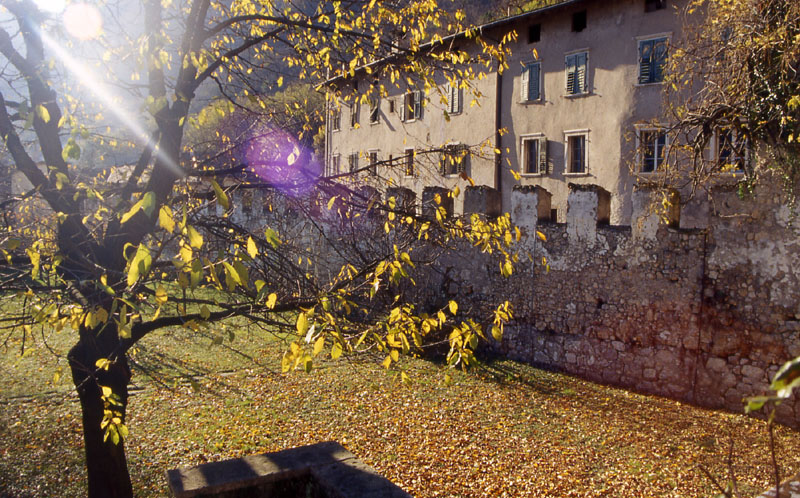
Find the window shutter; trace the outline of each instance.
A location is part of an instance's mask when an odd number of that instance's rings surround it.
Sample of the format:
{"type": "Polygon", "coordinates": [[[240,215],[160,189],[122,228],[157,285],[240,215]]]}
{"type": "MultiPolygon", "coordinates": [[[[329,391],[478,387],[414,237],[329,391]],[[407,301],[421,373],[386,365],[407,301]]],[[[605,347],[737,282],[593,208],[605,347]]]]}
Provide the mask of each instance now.
{"type": "Polygon", "coordinates": [[[566,57],[565,63],[566,65],[567,80],[566,81],[566,90],[568,94],[572,94],[577,93],[575,85],[576,65],[577,59],[575,54],[566,57]]]}
{"type": "Polygon", "coordinates": [[[588,53],[582,53],[577,55],[576,60],[577,70],[576,83],[577,85],[575,93],[582,93],[587,91],[587,77],[586,79],[588,53]]]}
{"type": "Polygon", "coordinates": [[[457,148],[458,158],[457,169],[457,173],[466,173],[466,164],[469,156],[468,149],[466,145],[462,145],[457,148]]]}
{"type": "Polygon", "coordinates": [[[453,87],[453,98],[454,104],[452,113],[461,113],[461,81],[457,79],[456,84],[454,89],[453,87]]]}
{"type": "Polygon", "coordinates": [[[538,173],[543,174],[548,174],[547,151],[547,139],[543,137],[539,139],[538,148],[539,157],[538,158],[538,173]]]}
{"type": "Polygon", "coordinates": [[[414,92],[414,107],[413,109],[414,119],[421,119],[422,114],[421,91],[418,90],[414,92]]]}
{"type": "Polygon", "coordinates": [[[538,100],[540,97],[540,66],[537,62],[537,64],[532,64],[529,66],[528,97],[529,100],[538,100]]]}
{"type": "Polygon", "coordinates": [[[651,65],[652,69],[652,74],[651,81],[655,82],[663,80],[663,72],[666,62],[668,46],[667,48],[666,38],[660,40],[654,41],[652,63],[651,65]]]}
{"type": "Polygon", "coordinates": [[[406,121],[407,110],[408,104],[408,94],[404,94],[401,100],[400,111],[400,120],[402,121],[406,121]]]}
{"type": "Polygon", "coordinates": [[[653,47],[653,41],[651,40],[640,42],[640,53],[639,76],[639,84],[649,83],[651,80],[651,63],[653,47]]]}
{"type": "Polygon", "coordinates": [[[529,96],[528,94],[529,90],[530,70],[531,65],[527,65],[523,67],[521,82],[522,82],[521,87],[521,100],[524,101],[528,100],[529,96]]]}

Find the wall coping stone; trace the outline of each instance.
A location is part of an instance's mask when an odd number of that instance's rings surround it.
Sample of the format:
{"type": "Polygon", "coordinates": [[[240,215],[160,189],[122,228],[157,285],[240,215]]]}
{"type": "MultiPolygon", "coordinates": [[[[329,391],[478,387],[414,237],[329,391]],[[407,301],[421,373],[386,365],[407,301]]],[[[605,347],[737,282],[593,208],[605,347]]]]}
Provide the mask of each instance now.
{"type": "MultiPolygon", "coordinates": [[[[780,498],[800,498],[800,474],[797,474],[783,482],[780,486],[780,498]]],[[[774,486],[772,488],[759,495],[755,498],[775,498],[775,490],[774,486]]]]}
{"type": "Polygon", "coordinates": [[[409,494],[362,462],[338,443],[330,441],[276,452],[250,456],[203,464],[188,468],[168,470],[167,477],[171,491],[176,498],[186,498],[200,496],[209,496],[297,478],[310,477],[332,498],[412,498],[409,494]]]}

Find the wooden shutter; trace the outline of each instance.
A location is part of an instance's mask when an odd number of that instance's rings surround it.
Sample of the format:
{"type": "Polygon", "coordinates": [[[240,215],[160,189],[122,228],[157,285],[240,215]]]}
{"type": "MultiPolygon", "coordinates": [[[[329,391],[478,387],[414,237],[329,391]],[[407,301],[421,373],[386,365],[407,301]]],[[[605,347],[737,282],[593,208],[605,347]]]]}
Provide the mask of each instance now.
{"type": "Polygon", "coordinates": [[[465,173],[466,169],[467,161],[469,157],[468,147],[463,144],[456,147],[457,157],[457,173],[465,173]]]}
{"type": "Polygon", "coordinates": [[[400,120],[402,121],[406,121],[408,102],[408,94],[404,94],[401,99],[400,108],[400,120]]]}
{"type": "Polygon", "coordinates": [[[547,139],[544,137],[538,139],[538,173],[543,174],[548,174],[547,149],[547,139]]]}
{"type": "Polygon", "coordinates": [[[587,84],[587,71],[588,53],[584,53],[576,54],[576,63],[577,67],[576,84],[576,93],[582,93],[588,91],[587,84]]]}
{"type": "Polygon", "coordinates": [[[528,94],[530,75],[530,65],[523,66],[521,82],[521,100],[524,101],[528,100],[528,94]]]}
{"type": "Polygon", "coordinates": [[[461,87],[460,80],[456,80],[455,85],[451,88],[452,94],[451,103],[452,101],[452,109],[451,113],[461,113],[461,87]]]}
{"type": "Polygon", "coordinates": [[[567,94],[572,94],[577,93],[575,85],[576,81],[576,67],[577,59],[576,54],[567,56],[565,61],[566,67],[566,90],[567,94]]]}
{"type": "Polygon", "coordinates": [[[651,82],[651,66],[653,51],[653,40],[649,40],[640,42],[639,71],[639,83],[643,84],[651,82]]]}
{"type": "Polygon", "coordinates": [[[666,63],[668,47],[666,39],[661,39],[657,40],[654,40],[651,68],[651,82],[659,82],[663,80],[663,73],[666,63]]]}
{"type": "Polygon", "coordinates": [[[414,100],[413,104],[414,106],[413,111],[414,119],[421,119],[422,113],[421,91],[418,90],[414,92],[414,100]]]}
{"type": "Polygon", "coordinates": [[[529,73],[528,82],[528,100],[538,100],[540,97],[540,66],[537,62],[529,65],[528,75],[529,73]]]}

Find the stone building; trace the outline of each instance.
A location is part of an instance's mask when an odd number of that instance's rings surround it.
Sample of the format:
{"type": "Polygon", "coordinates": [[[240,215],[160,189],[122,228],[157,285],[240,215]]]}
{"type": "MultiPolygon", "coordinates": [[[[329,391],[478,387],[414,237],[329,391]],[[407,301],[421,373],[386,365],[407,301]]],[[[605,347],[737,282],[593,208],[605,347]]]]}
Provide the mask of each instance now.
{"type": "MultiPolygon", "coordinates": [[[[664,71],[670,45],[680,40],[685,0],[567,0],[561,3],[480,26],[478,30],[486,40],[498,40],[512,32],[517,33],[506,68],[499,72],[497,62],[484,79],[452,85],[442,77],[439,88],[426,91],[403,82],[398,89],[374,73],[358,72],[352,79],[335,78],[328,82],[340,92],[364,93],[370,84],[385,83],[389,93],[367,105],[349,104],[334,105],[328,116],[325,161],[328,174],[336,174],[382,164],[374,172],[395,184],[413,190],[420,199],[424,186],[458,187],[462,192],[469,183],[465,177],[499,192],[503,211],[509,211],[512,188],[517,184],[544,187],[552,196],[552,220],[565,221],[568,184],[594,184],[611,193],[610,223],[628,224],[632,213],[631,193],[638,179],[651,177],[664,162],[667,137],[660,125],[664,71]]],[[[445,41],[469,52],[477,52],[474,41],[462,33],[445,41]]],[[[455,212],[463,212],[463,198],[455,199],[455,212]]]]}

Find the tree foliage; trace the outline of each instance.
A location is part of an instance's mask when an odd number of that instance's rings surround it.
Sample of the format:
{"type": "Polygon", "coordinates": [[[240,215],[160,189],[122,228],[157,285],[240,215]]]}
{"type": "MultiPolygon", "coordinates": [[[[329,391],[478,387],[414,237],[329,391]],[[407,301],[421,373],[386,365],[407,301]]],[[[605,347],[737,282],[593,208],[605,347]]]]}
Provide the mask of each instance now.
{"type": "MultiPolygon", "coordinates": [[[[452,223],[439,208],[431,219],[422,219],[389,195],[382,204],[370,193],[322,177],[311,143],[319,124],[309,86],[336,75],[353,75],[361,68],[394,84],[412,80],[430,92],[436,87],[435,76],[443,71],[467,79],[480,77],[493,64],[504,65],[505,49],[467,32],[482,50],[472,54],[441,44],[442,35],[463,31],[463,14],[445,15],[432,0],[413,1],[400,7],[374,0],[369,2],[169,1],[119,2],[96,7],[71,3],[65,12],[44,12],[31,0],[4,2],[0,41],[3,86],[0,90],[0,133],[18,176],[25,178],[31,189],[3,203],[6,222],[0,240],[5,263],[0,274],[0,287],[25,300],[23,314],[6,319],[14,327],[48,326],[76,337],[68,359],[81,404],[90,496],[131,496],[132,490],[124,450],[130,369],[127,354],[138,341],[160,327],[179,326],[198,331],[234,316],[290,333],[283,370],[311,369],[315,357],[327,351],[333,358],[365,347],[383,352],[385,367],[397,365],[401,354],[417,352],[429,331],[446,329],[452,367],[472,364],[477,340],[488,333],[481,325],[458,314],[458,303],[447,302],[423,311],[403,299],[403,286],[412,280],[414,270],[456,239],[464,240],[501,256],[500,268],[510,275],[514,240],[507,216],[488,223],[480,218],[452,223]],[[264,217],[259,223],[236,214],[257,209],[264,217]],[[280,91],[291,76],[305,83],[280,91]]],[[[489,319],[492,334],[498,337],[512,310],[503,303],[489,319]]],[[[341,95],[344,100],[367,96],[341,95]]]]}
{"type": "Polygon", "coordinates": [[[707,185],[709,180],[720,173],[741,170],[751,182],[767,171],[778,171],[792,191],[798,179],[800,158],[800,4],[790,0],[695,0],[689,4],[685,13],[686,35],[671,50],[671,68],[667,84],[670,118],[675,122],[673,143],[677,145],[678,177],[691,179],[695,185],[707,185]]]}

